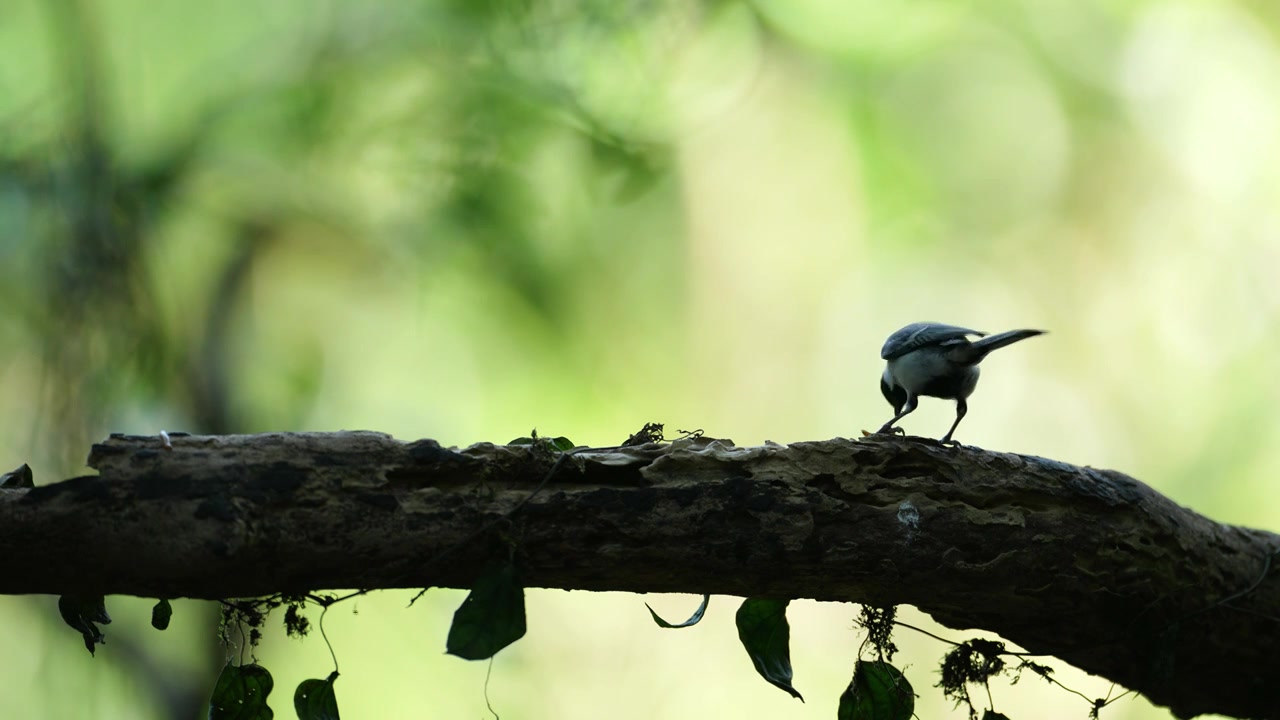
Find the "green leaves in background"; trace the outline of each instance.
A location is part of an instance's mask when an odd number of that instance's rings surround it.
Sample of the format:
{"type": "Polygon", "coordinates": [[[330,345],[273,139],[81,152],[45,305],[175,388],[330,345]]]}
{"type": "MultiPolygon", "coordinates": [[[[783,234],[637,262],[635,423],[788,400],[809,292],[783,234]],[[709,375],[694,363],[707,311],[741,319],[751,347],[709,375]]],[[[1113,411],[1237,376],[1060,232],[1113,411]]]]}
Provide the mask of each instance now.
{"type": "Polygon", "coordinates": [[[267,706],[267,698],[273,687],[273,681],[269,672],[261,666],[256,664],[236,666],[230,664],[226,665],[218,678],[210,701],[209,720],[271,720],[274,712],[267,706]]]}
{"type": "Polygon", "coordinates": [[[153,606],[151,618],[151,623],[154,628],[162,631],[168,628],[172,614],[172,608],[170,602],[166,599],[161,599],[153,606]]]}
{"type": "Polygon", "coordinates": [[[914,711],[914,694],[911,686],[899,670],[887,662],[859,660],[855,667],[854,677],[840,699],[838,714],[839,720],[910,720],[914,711]]]}
{"type": "Polygon", "coordinates": [[[590,187],[594,190],[599,184],[612,187],[611,195],[615,202],[629,203],[644,195],[666,176],[671,163],[665,148],[635,144],[617,135],[597,133],[591,137],[592,156],[599,173],[612,183],[593,183],[590,187]]]}
{"type": "Polygon", "coordinates": [[[477,580],[475,586],[455,613],[447,640],[446,653],[470,660],[487,659],[523,636],[526,631],[525,606],[522,586],[518,583],[514,566],[508,563],[488,571],[477,580]]]}
{"type": "Polygon", "coordinates": [[[646,602],[646,607],[649,611],[653,619],[660,627],[673,629],[678,628],[690,627],[698,623],[704,615],[709,603],[710,595],[703,595],[702,602],[689,619],[679,624],[672,624],[662,619],[646,602]]]}
{"type": "Polygon", "coordinates": [[[803,702],[803,696],[791,686],[792,670],[789,658],[789,628],[785,612],[790,600],[747,598],[736,612],[736,622],[740,639],[759,674],[772,684],[782,689],[803,702]]]}
{"type": "Polygon", "coordinates": [[[111,624],[111,619],[105,610],[105,599],[103,595],[92,596],[64,595],[59,598],[58,607],[63,620],[71,627],[83,635],[85,645],[89,652],[94,656],[96,644],[105,643],[105,638],[95,623],[100,624],[111,624]]]}
{"type": "Polygon", "coordinates": [[[305,680],[298,686],[294,696],[294,706],[299,720],[339,720],[339,714],[333,685],[339,674],[335,671],[324,680],[316,679],[305,680]]]}

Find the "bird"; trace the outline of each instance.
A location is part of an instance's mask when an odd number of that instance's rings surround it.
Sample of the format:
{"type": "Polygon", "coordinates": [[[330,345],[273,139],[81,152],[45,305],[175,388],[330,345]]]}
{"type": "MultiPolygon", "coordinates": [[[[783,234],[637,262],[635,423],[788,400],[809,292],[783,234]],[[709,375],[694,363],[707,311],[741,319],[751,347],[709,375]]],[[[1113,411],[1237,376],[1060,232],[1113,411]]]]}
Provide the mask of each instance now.
{"type": "Polygon", "coordinates": [[[953,442],[952,435],[967,412],[967,399],[975,389],[980,373],[978,365],[990,352],[1028,338],[1043,334],[1044,330],[1018,329],[993,335],[967,328],[931,322],[919,322],[905,326],[889,336],[882,348],[881,357],[887,361],[880,382],[881,392],[894,409],[895,416],[882,426],[876,433],[893,433],[895,424],[916,409],[920,395],[956,400],[956,419],[941,440],[944,444],[953,442]],[[981,336],[980,340],[970,341],[968,336],[981,336]]]}

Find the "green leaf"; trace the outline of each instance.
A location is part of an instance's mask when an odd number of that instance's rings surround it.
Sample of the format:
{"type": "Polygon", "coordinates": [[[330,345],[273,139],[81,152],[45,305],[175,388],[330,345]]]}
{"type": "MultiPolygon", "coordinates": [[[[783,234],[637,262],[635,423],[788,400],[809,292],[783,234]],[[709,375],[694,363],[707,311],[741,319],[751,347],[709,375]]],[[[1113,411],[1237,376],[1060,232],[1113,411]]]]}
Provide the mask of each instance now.
{"type": "Polygon", "coordinates": [[[655,623],[661,627],[674,629],[679,628],[690,627],[698,623],[702,618],[709,604],[710,594],[703,596],[702,602],[690,618],[682,623],[678,624],[672,624],[662,619],[646,602],[646,607],[649,611],[655,623]]]}
{"type": "Polygon", "coordinates": [[[273,712],[267,704],[267,698],[273,687],[273,681],[269,672],[261,666],[256,664],[236,666],[230,664],[226,665],[218,678],[210,701],[209,720],[272,720],[273,712]]]}
{"type": "Polygon", "coordinates": [[[789,626],[784,612],[790,601],[755,598],[747,598],[736,612],[736,622],[740,639],[759,674],[770,683],[782,689],[803,702],[803,696],[791,686],[792,670],[789,658],[789,626]]]}
{"type": "Polygon", "coordinates": [[[523,437],[517,438],[507,443],[510,446],[531,446],[536,444],[540,441],[544,443],[549,444],[552,449],[563,452],[571,451],[575,446],[573,442],[567,438],[562,436],[551,438],[547,438],[539,436],[535,433],[530,437],[523,437]]]}
{"type": "Polygon", "coordinates": [[[523,589],[517,580],[514,566],[509,563],[488,571],[477,580],[475,586],[455,613],[447,640],[446,653],[469,660],[487,659],[523,636],[526,631],[525,609],[523,589]]]}
{"type": "Polygon", "coordinates": [[[92,596],[64,595],[59,598],[58,605],[61,616],[68,625],[82,634],[86,648],[93,656],[95,652],[95,645],[105,642],[105,638],[95,623],[100,624],[110,624],[111,620],[105,609],[105,598],[101,595],[92,596]]]}
{"type": "Polygon", "coordinates": [[[158,630],[164,630],[168,628],[172,614],[172,608],[170,602],[166,599],[160,599],[153,607],[152,611],[151,622],[152,626],[158,630]]]}
{"type": "Polygon", "coordinates": [[[989,709],[984,712],[983,720],[1011,720],[1006,715],[994,711],[994,710],[989,709]]]}
{"type": "Polygon", "coordinates": [[[0,475],[0,488],[34,488],[33,474],[29,466],[24,463],[13,471],[0,475]]]}
{"type": "Polygon", "coordinates": [[[913,715],[915,697],[911,686],[901,672],[887,662],[859,660],[855,667],[854,677],[840,699],[838,713],[838,720],[909,720],[913,715]]]}
{"type": "Polygon", "coordinates": [[[294,704],[299,720],[339,720],[339,714],[333,685],[339,674],[335,671],[324,680],[316,679],[304,680],[298,687],[294,696],[294,704]]]}

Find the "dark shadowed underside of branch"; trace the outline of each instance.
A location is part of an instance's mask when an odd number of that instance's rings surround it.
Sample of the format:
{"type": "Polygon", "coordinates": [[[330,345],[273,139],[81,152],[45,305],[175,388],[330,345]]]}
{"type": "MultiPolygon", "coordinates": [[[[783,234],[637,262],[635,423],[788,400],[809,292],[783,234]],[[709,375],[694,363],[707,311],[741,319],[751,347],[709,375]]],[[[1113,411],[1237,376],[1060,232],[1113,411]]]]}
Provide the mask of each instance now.
{"type": "Polygon", "coordinates": [[[1280,573],[1269,572],[1280,536],[1218,523],[1184,509],[1129,476],[1030,457],[889,437],[742,448],[704,438],[620,449],[580,450],[565,459],[541,491],[529,499],[559,455],[551,450],[481,444],[457,451],[427,440],[404,444],[377,432],[172,438],[172,450],[157,437],[114,437],[93,448],[89,463],[101,474],[29,489],[0,491],[0,547],[5,548],[0,593],[125,594],[149,597],[229,598],[331,588],[469,587],[486,563],[515,556],[526,586],[587,590],[706,593],[914,605],[949,627],[989,629],[1035,653],[1048,654],[1137,690],[1183,717],[1211,711],[1241,717],[1279,717],[1280,573]]]}

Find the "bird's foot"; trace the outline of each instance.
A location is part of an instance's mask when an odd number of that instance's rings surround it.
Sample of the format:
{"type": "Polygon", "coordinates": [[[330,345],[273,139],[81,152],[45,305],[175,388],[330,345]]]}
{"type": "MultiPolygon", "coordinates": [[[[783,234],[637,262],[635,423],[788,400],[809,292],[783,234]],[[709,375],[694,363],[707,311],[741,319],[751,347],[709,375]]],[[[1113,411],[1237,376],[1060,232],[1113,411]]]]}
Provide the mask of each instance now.
{"type": "Polygon", "coordinates": [[[963,444],[953,439],[949,435],[945,436],[939,440],[940,444],[946,446],[957,447],[963,447],[963,444]]]}
{"type": "Polygon", "coordinates": [[[884,425],[873,434],[885,434],[902,436],[906,436],[905,430],[900,427],[894,427],[890,425],[884,425]]]}

